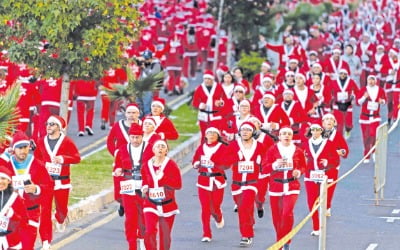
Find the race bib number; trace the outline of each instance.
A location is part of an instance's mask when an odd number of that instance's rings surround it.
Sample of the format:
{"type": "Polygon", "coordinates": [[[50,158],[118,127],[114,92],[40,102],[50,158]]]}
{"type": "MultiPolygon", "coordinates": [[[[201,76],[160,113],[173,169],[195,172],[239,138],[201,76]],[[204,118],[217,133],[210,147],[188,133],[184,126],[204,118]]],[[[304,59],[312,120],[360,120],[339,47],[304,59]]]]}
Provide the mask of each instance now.
{"type": "Polygon", "coordinates": [[[19,190],[24,188],[24,181],[30,180],[31,178],[30,174],[23,174],[25,175],[20,175],[12,176],[12,185],[14,189],[18,189],[19,190]]]}
{"type": "Polygon", "coordinates": [[[150,188],[149,191],[149,198],[152,200],[157,201],[161,201],[165,199],[165,194],[164,187],[161,187],[157,188],[150,188]]]}
{"type": "Polygon", "coordinates": [[[125,181],[121,181],[120,184],[120,194],[135,194],[135,184],[134,180],[127,180],[125,181]]]}
{"type": "Polygon", "coordinates": [[[282,171],[293,170],[293,164],[291,160],[289,161],[290,160],[286,158],[285,161],[288,163],[286,164],[279,165],[276,167],[276,171],[282,171]]]}
{"type": "Polygon", "coordinates": [[[367,104],[367,109],[371,111],[375,111],[378,110],[379,106],[379,103],[377,102],[368,101],[367,104]]]}
{"type": "Polygon", "coordinates": [[[199,111],[198,114],[198,120],[201,121],[207,121],[208,119],[208,115],[204,112],[199,111]]]}
{"type": "Polygon", "coordinates": [[[61,164],[58,164],[46,162],[46,165],[45,165],[48,172],[51,176],[60,176],[62,167],[61,164]]]}
{"type": "Polygon", "coordinates": [[[241,173],[254,173],[254,162],[252,161],[239,161],[238,164],[238,172],[241,173]]]}
{"type": "Polygon", "coordinates": [[[325,172],[321,170],[314,170],[310,171],[310,179],[315,182],[322,182],[325,175],[325,172]]]}
{"type": "Polygon", "coordinates": [[[346,101],[348,98],[348,93],[346,92],[339,92],[338,94],[337,92],[337,97],[338,101],[346,101]]]}
{"type": "Polygon", "coordinates": [[[203,155],[202,157],[201,155],[201,158],[200,163],[201,167],[209,168],[213,168],[214,167],[214,163],[211,161],[209,157],[203,155]]]}
{"type": "Polygon", "coordinates": [[[0,216],[0,232],[7,232],[8,227],[9,223],[9,218],[8,218],[4,216],[0,216]]]}

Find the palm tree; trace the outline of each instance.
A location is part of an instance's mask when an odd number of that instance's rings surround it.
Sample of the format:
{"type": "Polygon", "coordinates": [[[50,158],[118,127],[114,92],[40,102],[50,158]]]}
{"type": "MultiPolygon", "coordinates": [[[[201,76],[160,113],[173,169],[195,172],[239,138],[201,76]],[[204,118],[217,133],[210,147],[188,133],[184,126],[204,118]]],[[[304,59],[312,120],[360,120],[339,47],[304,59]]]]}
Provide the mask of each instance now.
{"type": "Polygon", "coordinates": [[[0,95],[0,144],[4,143],[10,135],[12,135],[14,131],[17,124],[18,124],[19,112],[16,107],[18,100],[19,100],[20,84],[15,84],[4,93],[0,95]]]}

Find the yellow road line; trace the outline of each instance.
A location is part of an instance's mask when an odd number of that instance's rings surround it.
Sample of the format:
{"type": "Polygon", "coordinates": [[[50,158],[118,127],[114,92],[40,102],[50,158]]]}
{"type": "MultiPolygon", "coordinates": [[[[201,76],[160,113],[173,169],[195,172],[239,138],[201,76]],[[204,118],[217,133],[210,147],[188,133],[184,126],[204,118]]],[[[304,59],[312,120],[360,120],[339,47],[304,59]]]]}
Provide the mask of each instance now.
{"type": "Polygon", "coordinates": [[[91,225],[75,233],[74,233],[68,237],[53,245],[52,244],[52,249],[59,249],[64,246],[76,240],[87,233],[109,222],[117,217],[117,212],[116,214],[115,211],[109,215],[103,219],[102,219],[91,225]]]}
{"type": "Polygon", "coordinates": [[[107,136],[106,136],[102,138],[101,138],[87,146],[81,149],[79,152],[81,155],[86,152],[91,150],[96,147],[100,144],[106,141],[107,136]]]}

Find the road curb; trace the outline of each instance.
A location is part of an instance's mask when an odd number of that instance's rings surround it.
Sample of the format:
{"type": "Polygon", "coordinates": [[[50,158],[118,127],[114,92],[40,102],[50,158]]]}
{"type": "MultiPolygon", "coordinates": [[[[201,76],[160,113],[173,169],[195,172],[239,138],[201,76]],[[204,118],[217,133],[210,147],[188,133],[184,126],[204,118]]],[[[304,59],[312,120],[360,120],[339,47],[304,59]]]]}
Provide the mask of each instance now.
{"type": "MultiPolygon", "coordinates": [[[[101,192],[95,195],[90,196],[79,202],[69,207],[68,218],[70,223],[78,220],[92,213],[98,212],[102,209],[104,209],[106,205],[112,203],[114,200],[114,195],[113,188],[112,187],[102,190],[101,192]]],[[[200,133],[198,133],[178,146],[174,150],[170,151],[169,156],[171,158],[182,168],[186,167],[185,166],[184,161],[185,156],[190,153],[195,151],[199,144],[200,140],[200,133]]]]}

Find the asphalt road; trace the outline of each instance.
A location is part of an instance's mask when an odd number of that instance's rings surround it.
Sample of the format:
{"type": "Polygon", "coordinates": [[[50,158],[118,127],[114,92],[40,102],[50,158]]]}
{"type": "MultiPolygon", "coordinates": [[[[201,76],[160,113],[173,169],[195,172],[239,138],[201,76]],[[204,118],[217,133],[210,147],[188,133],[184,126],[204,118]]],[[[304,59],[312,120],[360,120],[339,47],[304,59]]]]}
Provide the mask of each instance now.
{"type": "MultiPolygon", "coordinates": [[[[327,249],[365,249],[369,250],[380,249],[399,249],[400,239],[398,235],[400,228],[400,173],[397,162],[400,158],[399,147],[400,140],[399,127],[389,136],[387,181],[385,188],[385,200],[381,201],[379,206],[374,206],[373,177],[373,163],[363,164],[345,179],[338,184],[332,207],[332,216],[327,219],[327,249]]],[[[228,185],[225,191],[223,206],[225,221],[225,228],[217,230],[213,225],[213,240],[210,244],[200,242],[202,234],[200,218],[200,208],[195,185],[197,176],[194,170],[190,170],[183,175],[183,189],[177,192],[177,199],[181,212],[176,218],[173,231],[172,249],[177,250],[216,249],[221,250],[239,248],[239,242],[240,238],[237,214],[232,211],[233,202],[228,185]]],[[[114,249],[127,249],[127,244],[124,237],[124,219],[116,216],[115,203],[106,210],[88,219],[82,220],[79,226],[73,225],[69,226],[71,230],[69,234],[61,237],[62,242],[57,245],[60,249],[66,250],[85,249],[89,250],[114,249]],[[103,224],[97,228],[97,224],[103,224]]],[[[255,234],[252,249],[265,249],[275,242],[275,234],[272,224],[269,203],[265,207],[265,216],[261,219],[256,217],[255,234]]],[[[341,175],[354,166],[362,157],[362,149],[360,129],[355,115],[355,127],[348,141],[351,151],[348,159],[342,161],[341,175]]],[[[294,238],[291,245],[291,249],[311,250],[318,249],[318,238],[309,235],[312,229],[310,220],[294,238]]],[[[299,223],[309,212],[306,201],[306,194],[303,186],[295,210],[295,224],[299,223]]]]}

